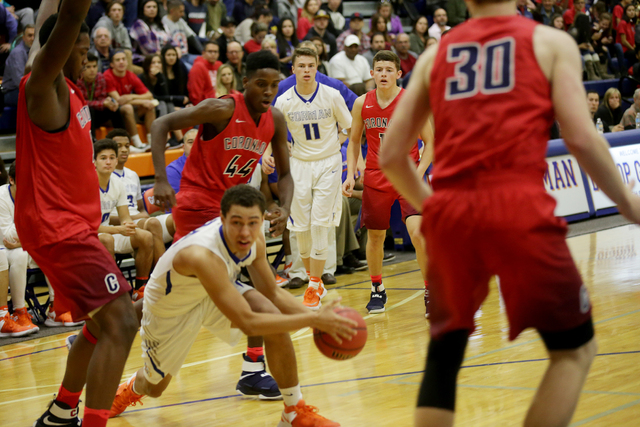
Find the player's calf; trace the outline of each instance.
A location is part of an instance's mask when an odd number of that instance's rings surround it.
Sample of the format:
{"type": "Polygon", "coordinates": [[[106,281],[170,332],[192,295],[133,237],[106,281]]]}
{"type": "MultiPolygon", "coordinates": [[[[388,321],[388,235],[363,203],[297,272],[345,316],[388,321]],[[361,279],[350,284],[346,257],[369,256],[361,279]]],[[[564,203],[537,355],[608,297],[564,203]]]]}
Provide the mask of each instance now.
{"type": "Polygon", "coordinates": [[[163,235],[163,229],[161,223],[155,218],[149,218],[144,224],[143,229],[150,232],[152,236],[153,240],[153,248],[154,252],[153,259],[153,263],[156,264],[161,256],[164,254],[165,250],[163,235]]]}
{"type": "MultiPolygon", "coordinates": [[[[135,290],[137,291],[143,288],[148,280],[153,262],[154,249],[153,244],[154,240],[152,234],[146,230],[136,229],[134,234],[131,238],[131,244],[133,248],[137,250],[135,257],[136,274],[135,283],[135,290]]],[[[135,299],[140,299],[141,297],[135,299]]]]}

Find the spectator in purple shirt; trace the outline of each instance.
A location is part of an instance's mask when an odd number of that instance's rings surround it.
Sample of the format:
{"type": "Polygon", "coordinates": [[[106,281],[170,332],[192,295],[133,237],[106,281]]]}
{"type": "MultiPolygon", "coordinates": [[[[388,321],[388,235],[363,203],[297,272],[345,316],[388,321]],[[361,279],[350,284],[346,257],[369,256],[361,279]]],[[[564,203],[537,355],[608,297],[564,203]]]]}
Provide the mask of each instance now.
{"type": "Polygon", "coordinates": [[[132,39],[136,54],[147,55],[160,52],[162,48],[170,39],[162,24],[162,20],[158,12],[158,4],[156,0],[143,0],[139,18],[133,24],[129,32],[132,39]]]}
{"type": "Polygon", "coordinates": [[[182,174],[187,158],[189,155],[198,131],[197,129],[191,129],[185,133],[183,140],[184,144],[184,154],[180,157],[169,164],[166,168],[166,173],[168,181],[171,186],[177,194],[179,191],[182,174]]]}
{"type": "Polygon", "coordinates": [[[11,13],[6,9],[4,5],[0,4],[0,38],[2,42],[0,45],[0,75],[4,74],[5,63],[11,50],[11,45],[16,37],[18,28],[18,23],[11,13]]]}
{"type": "Polygon", "coordinates": [[[12,50],[7,59],[4,72],[2,85],[3,87],[4,101],[6,105],[17,105],[20,81],[23,75],[28,58],[29,52],[35,37],[35,29],[33,25],[27,25],[24,31],[22,41],[12,50]]]}

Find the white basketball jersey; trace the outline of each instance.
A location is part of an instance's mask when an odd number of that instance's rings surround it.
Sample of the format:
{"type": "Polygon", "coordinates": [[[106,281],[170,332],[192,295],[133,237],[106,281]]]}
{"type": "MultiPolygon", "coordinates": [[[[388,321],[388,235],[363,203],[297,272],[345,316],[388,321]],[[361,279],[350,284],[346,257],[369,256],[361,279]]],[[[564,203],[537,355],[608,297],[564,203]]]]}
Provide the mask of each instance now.
{"type": "Polygon", "coordinates": [[[309,96],[300,96],[294,86],[279,96],[274,106],[283,112],[286,120],[288,129],[293,139],[292,156],[300,160],[309,161],[321,160],[340,152],[340,144],[338,138],[337,123],[344,129],[351,129],[352,115],[339,91],[326,85],[318,83],[315,92],[309,96]]]}
{"type": "Polygon", "coordinates": [[[100,225],[109,225],[109,219],[111,214],[115,209],[116,207],[129,205],[128,204],[125,190],[121,180],[110,178],[106,191],[100,188],[100,196],[102,216],[100,225]]]}
{"type": "Polygon", "coordinates": [[[11,187],[9,183],[4,185],[0,186],[0,247],[4,247],[3,238],[10,240],[14,240],[18,237],[14,221],[15,203],[10,191],[11,187]]]}
{"type": "MultiPolygon", "coordinates": [[[[136,172],[128,168],[124,167],[124,170],[115,170],[112,174],[112,180],[120,180],[124,186],[126,194],[129,210],[131,216],[139,214],[138,205],[138,200],[142,200],[142,196],[140,179],[136,172]]],[[[113,211],[112,214],[117,215],[117,211],[113,211]]]]}
{"type": "Polygon", "coordinates": [[[254,243],[248,255],[241,260],[230,251],[224,238],[221,219],[217,218],[190,233],[171,246],[159,260],[145,289],[144,308],[149,310],[155,315],[162,317],[173,317],[182,315],[190,311],[204,299],[209,297],[205,289],[197,278],[185,276],[178,273],[173,268],[173,260],[180,250],[195,245],[201,246],[208,249],[220,258],[226,265],[226,275],[231,283],[235,282],[241,267],[249,265],[256,259],[256,244],[254,243]]]}

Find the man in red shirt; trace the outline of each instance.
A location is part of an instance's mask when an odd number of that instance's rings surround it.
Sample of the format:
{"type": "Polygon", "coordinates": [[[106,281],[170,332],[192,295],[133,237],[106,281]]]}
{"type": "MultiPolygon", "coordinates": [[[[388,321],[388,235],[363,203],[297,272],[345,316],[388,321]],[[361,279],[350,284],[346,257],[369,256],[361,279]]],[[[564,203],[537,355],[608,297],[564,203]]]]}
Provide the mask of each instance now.
{"type": "Polygon", "coordinates": [[[217,70],[223,64],[218,59],[220,51],[219,45],[215,42],[209,40],[204,46],[202,56],[197,57],[189,73],[187,86],[190,100],[195,106],[205,99],[212,98],[216,98],[215,88],[217,79],[217,70]]]}
{"type": "Polygon", "coordinates": [[[110,66],[112,67],[103,74],[107,82],[107,90],[110,96],[121,106],[131,105],[133,109],[127,109],[123,110],[123,114],[125,122],[125,128],[130,135],[133,143],[136,147],[146,149],[149,145],[144,145],[139,137],[136,125],[136,121],[137,117],[144,118],[144,123],[148,133],[156,116],[155,108],[158,102],[153,99],[152,94],[135,74],[127,69],[128,65],[128,61],[124,51],[120,50],[116,50],[112,55],[110,59],[110,66]]]}
{"type": "Polygon", "coordinates": [[[469,337],[475,327],[474,317],[489,291],[489,278],[498,274],[512,341],[526,328],[536,328],[551,359],[524,422],[526,426],[569,426],[591,364],[597,352],[589,297],[566,243],[566,222],[554,216],[555,200],[545,192],[542,178],[548,167],[545,159],[549,129],[556,118],[562,128],[565,145],[600,188],[617,206],[622,215],[640,224],[640,199],[624,184],[613,161],[606,141],[596,131],[586,105],[579,49],[571,35],[516,15],[515,2],[468,0],[466,4],[473,19],[457,26],[437,47],[430,48],[420,57],[406,92],[395,111],[381,151],[380,166],[394,186],[423,215],[422,230],[427,243],[431,312],[430,341],[425,372],[414,419],[416,426],[453,426],[457,377],[469,337]],[[433,189],[419,178],[409,154],[422,125],[432,116],[435,130],[433,189]],[[465,111],[465,120],[460,120],[460,111],[465,111]]]}
{"type": "Polygon", "coordinates": [[[409,50],[410,42],[409,37],[406,33],[398,34],[395,43],[395,49],[396,53],[400,59],[402,75],[405,76],[410,72],[411,72],[416,63],[417,59],[417,55],[409,50]]]}
{"type": "Polygon", "coordinates": [[[40,7],[37,25],[38,39],[33,45],[27,68],[32,70],[21,81],[19,97],[16,143],[16,178],[21,184],[16,193],[16,210],[15,223],[22,245],[49,279],[55,292],[56,304],[70,311],[74,320],[86,320],[86,324],[70,349],[64,378],[55,399],[44,414],[34,423],[34,427],[78,427],[79,399],[86,382],[87,387],[83,423],[84,427],[105,427],[118,384],[134,338],[137,332],[137,322],[129,294],[131,288],[97,236],[101,213],[97,176],[92,162],[93,148],[90,132],[91,117],[83,97],[73,82],[79,80],[90,46],[89,29],[84,22],[92,0],[63,0],[57,13],[59,1],[45,0],[40,7]],[[61,149],[65,152],[66,162],[59,162],[61,149]]]}

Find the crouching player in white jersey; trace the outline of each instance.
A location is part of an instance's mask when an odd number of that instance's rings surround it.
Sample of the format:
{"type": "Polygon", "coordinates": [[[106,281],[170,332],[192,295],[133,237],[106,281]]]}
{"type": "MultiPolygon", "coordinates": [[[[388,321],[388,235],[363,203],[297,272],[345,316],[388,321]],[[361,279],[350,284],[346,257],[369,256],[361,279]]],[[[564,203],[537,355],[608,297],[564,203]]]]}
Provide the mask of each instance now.
{"type": "Polygon", "coordinates": [[[341,186],[342,162],[337,125],[346,130],[351,128],[351,113],[339,91],[316,81],[318,59],[316,50],[308,47],[297,47],[292,57],[293,65],[292,69],[296,77],[296,84],[277,98],[275,106],[283,112],[293,140],[290,164],[294,184],[294,194],[287,228],[296,233],[300,255],[310,279],[308,288],[304,296],[304,305],[316,311],[321,305],[321,298],[327,294],[321,279],[328,252],[329,236],[340,223],[342,204],[341,186]]]}
{"type": "Polygon", "coordinates": [[[188,234],[173,245],[160,259],[147,286],[144,301],[141,333],[144,367],[119,387],[110,415],[116,416],[145,396],[159,397],[180,369],[202,326],[233,346],[240,337],[240,330],[250,336],[263,335],[271,370],[283,395],[285,407],[278,427],[299,427],[303,426],[332,427],[340,425],[319,415],[316,409],[305,404],[298,381],[295,355],[289,332],[305,327],[315,327],[329,333],[336,339],[350,339],[354,333],[355,322],[336,314],[333,309],[337,301],[318,312],[311,312],[288,292],[277,287],[266,256],[266,247],[262,229],[266,202],[264,196],[257,190],[247,185],[238,185],[227,190],[220,203],[221,216],[188,234]],[[241,267],[247,267],[256,289],[235,280],[241,267]],[[262,306],[262,313],[252,312],[251,307],[262,306]]]}
{"type": "Polygon", "coordinates": [[[100,196],[102,217],[98,231],[100,241],[112,255],[117,254],[127,254],[134,253],[136,271],[135,288],[133,296],[134,301],[139,299],[144,295],[136,290],[144,288],[151,270],[153,259],[153,238],[150,232],[137,228],[135,224],[130,217],[126,192],[121,181],[111,178],[117,162],[118,145],[111,139],[101,139],[94,144],[94,161],[100,185],[100,196]],[[121,225],[115,226],[110,225],[110,215],[115,208],[117,211],[121,225]]]}

